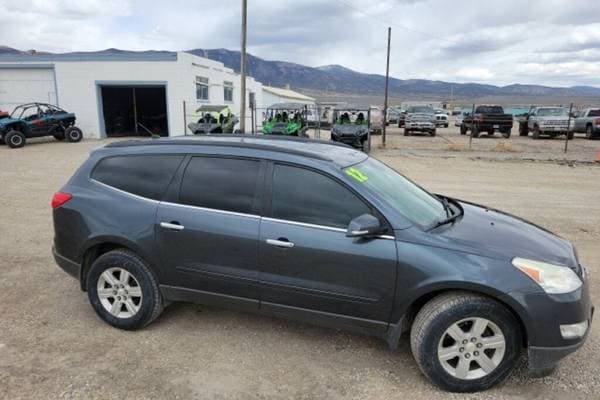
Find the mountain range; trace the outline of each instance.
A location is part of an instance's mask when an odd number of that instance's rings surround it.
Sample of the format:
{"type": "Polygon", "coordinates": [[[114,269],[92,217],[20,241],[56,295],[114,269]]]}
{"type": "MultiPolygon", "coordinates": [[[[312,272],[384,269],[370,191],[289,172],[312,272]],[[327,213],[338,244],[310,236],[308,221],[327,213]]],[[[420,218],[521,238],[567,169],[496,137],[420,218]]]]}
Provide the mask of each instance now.
{"type": "MultiPolygon", "coordinates": [[[[294,89],[313,93],[333,93],[372,96],[382,96],[385,80],[384,75],[360,73],[339,65],[329,65],[318,67],[311,67],[289,62],[267,60],[248,54],[247,59],[247,68],[248,74],[264,84],[280,87],[288,85],[294,89]]],[[[454,98],[501,97],[530,97],[534,98],[549,97],[571,97],[600,98],[600,88],[588,86],[576,86],[565,88],[523,84],[515,84],[504,86],[474,83],[456,83],[433,80],[417,79],[401,79],[390,77],[389,84],[390,96],[398,98],[419,97],[446,99],[451,98],[451,93],[454,98]]],[[[192,49],[186,51],[192,54],[222,62],[227,67],[239,73],[240,65],[240,52],[224,49],[192,49]]],[[[0,59],[3,54],[31,54],[31,51],[23,51],[0,45],[0,59]]],[[[97,52],[86,52],[86,54],[101,53],[127,54],[128,50],[109,49],[97,52]]],[[[156,51],[135,52],[136,53],[156,53],[156,51]]],[[[44,52],[35,52],[35,54],[52,54],[44,52]]],[[[65,54],[82,54],[82,52],[65,54]]]]}

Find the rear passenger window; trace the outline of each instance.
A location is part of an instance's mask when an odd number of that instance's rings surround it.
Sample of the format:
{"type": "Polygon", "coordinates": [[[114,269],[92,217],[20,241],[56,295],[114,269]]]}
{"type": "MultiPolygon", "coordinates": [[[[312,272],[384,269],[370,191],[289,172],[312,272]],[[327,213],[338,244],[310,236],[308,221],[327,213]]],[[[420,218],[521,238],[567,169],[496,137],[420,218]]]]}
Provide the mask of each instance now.
{"type": "Polygon", "coordinates": [[[117,156],[104,158],[97,165],[92,174],[92,178],[107,185],[136,195],[155,200],[160,200],[180,163],[183,159],[183,156],[177,155],[130,155],[126,156],[117,156]]]}
{"type": "Polygon", "coordinates": [[[258,181],[260,162],[253,160],[211,157],[192,157],[185,173],[180,192],[180,203],[194,206],[249,214],[253,214],[254,202],[258,188],[258,181]]]}
{"type": "Polygon", "coordinates": [[[283,165],[275,165],[273,178],[272,201],[272,217],[280,219],[333,227],[346,228],[352,219],[366,213],[371,213],[370,208],[361,200],[349,190],[338,182],[319,173],[305,169],[283,165]]]}

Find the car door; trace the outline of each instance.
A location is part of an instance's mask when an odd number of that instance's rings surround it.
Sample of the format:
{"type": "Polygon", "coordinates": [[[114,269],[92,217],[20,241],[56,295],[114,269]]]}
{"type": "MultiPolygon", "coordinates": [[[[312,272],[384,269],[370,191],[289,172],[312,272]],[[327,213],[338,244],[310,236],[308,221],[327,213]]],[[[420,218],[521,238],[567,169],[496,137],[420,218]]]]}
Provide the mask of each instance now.
{"type": "Polygon", "coordinates": [[[276,313],[302,312],[306,315],[334,316],[347,325],[354,325],[382,330],[387,328],[394,293],[397,270],[396,246],[392,236],[367,239],[346,237],[346,229],[351,219],[366,213],[377,214],[368,204],[340,181],[318,171],[297,166],[276,163],[271,165],[268,174],[268,194],[270,202],[260,228],[259,250],[261,309],[276,313]]]}
{"type": "Polygon", "coordinates": [[[258,305],[257,272],[258,253],[257,244],[260,220],[257,210],[261,207],[261,191],[264,166],[260,160],[214,156],[192,156],[183,170],[175,200],[161,202],[157,214],[157,238],[164,268],[167,272],[169,285],[190,291],[190,296],[202,296],[203,303],[213,300],[218,304],[227,302],[256,309],[258,305]]]}

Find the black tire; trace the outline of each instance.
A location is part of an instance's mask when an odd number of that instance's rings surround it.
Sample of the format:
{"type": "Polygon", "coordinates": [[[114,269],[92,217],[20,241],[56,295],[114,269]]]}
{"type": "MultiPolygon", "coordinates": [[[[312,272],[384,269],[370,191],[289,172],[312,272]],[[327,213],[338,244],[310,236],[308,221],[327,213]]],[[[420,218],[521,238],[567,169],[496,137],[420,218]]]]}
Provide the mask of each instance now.
{"type": "Polygon", "coordinates": [[[444,123],[444,128],[448,128],[449,126],[449,125],[447,122],[445,125],[444,123]]]}
{"type": "Polygon", "coordinates": [[[4,136],[0,136],[0,145],[4,145],[5,143],[4,136]]]}
{"type": "MultiPolygon", "coordinates": [[[[86,287],[90,303],[98,315],[106,322],[112,326],[120,329],[133,330],[146,326],[159,316],[164,307],[163,301],[157,280],[147,263],[135,253],[125,249],[117,249],[104,254],[94,261],[91,267],[86,280],[86,287]],[[118,317],[110,313],[102,304],[98,294],[98,282],[102,274],[113,267],[123,269],[133,276],[141,290],[142,295],[139,304],[139,310],[130,317],[118,317]]],[[[113,304],[118,300],[113,298],[113,304]]]]}
{"type": "Polygon", "coordinates": [[[411,131],[406,128],[404,128],[404,136],[409,136],[410,132],[411,131]]]}
{"type": "Polygon", "coordinates": [[[7,145],[11,148],[20,148],[24,147],[26,142],[26,138],[24,134],[22,132],[15,130],[10,130],[4,137],[4,139],[7,145]]]}
{"type": "MultiPolygon", "coordinates": [[[[424,374],[436,385],[445,390],[456,392],[474,392],[488,389],[505,379],[510,373],[520,358],[522,342],[522,337],[519,324],[511,312],[501,304],[488,297],[467,292],[453,292],[440,295],[427,303],[419,312],[411,328],[411,348],[417,364],[424,374]],[[491,322],[501,330],[505,340],[504,353],[497,366],[484,376],[471,379],[460,379],[450,374],[438,359],[438,346],[445,337],[446,330],[456,323],[467,318],[484,318],[491,322]]],[[[473,353],[473,358],[469,363],[469,372],[474,363],[480,367],[473,353]]],[[[457,356],[457,359],[470,357],[468,349],[464,351],[464,356],[457,356]]]]}
{"type": "Polygon", "coordinates": [[[534,140],[538,140],[539,139],[541,135],[541,130],[540,132],[539,126],[534,126],[533,131],[533,135],[532,135],[534,140]]]}
{"type": "Polygon", "coordinates": [[[436,135],[436,129],[435,129],[431,131],[430,130],[430,135],[431,137],[435,137],[436,135]]]}
{"type": "Polygon", "coordinates": [[[505,130],[501,132],[503,137],[506,138],[510,138],[511,134],[511,130],[509,129],[507,130],[505,130]]]}
{"type": "Polygon", "coordinates": [[[585,138],[589,140],[593,138],[594,134],[592,125],[590,124],[586,126],[586,133],[585,138]]]}
{"type": "Polygon", "coordinates": [[[83,136],[81,129],[75,126],[71,126],[65,130],[64,134],[67,140],[72,143],[78,142],[82,140],[83,136]]]}
{"type": "Polygon", "coordinates": [[[363,152],[368,154],[370,151],[370,146],[369,141],[370,140],[366,139],[362,142],[362,150],[363,152]]]}
{"type": "Polygon", "coordinates": [[[477,125],[473,126],[471,131],[473,139],[474,138],[479,138],[480,133],[479,128],[480,127],[476,126],[477,125]]]}
{"type": "Polygon", "coordinates": [[[519,124],[519,136],[528,136],[529,134],[529,130],[527,126],[528,125],[523,124],[519,124]]]}
{"type": "Polygon", "coordinates": [[[574,132],[572,131],[568,131],[567,135],[566,133],[567,137],[567,140],[573,140],[574,138],[574,132]]]}
{"type": "Polygon", "coordinates": [[[460,134],[462,135],[466,135],[466,134],[468,130],[466,126],[465,125],[461,125],[460,128],[460,134]]]}
{"type": "Polygon", "coordinates": [[[63,132],[59,133],[57,133],[53,135],[54,138],[59,141],[63,141],[65,138],[65,133],[63,132]]]}

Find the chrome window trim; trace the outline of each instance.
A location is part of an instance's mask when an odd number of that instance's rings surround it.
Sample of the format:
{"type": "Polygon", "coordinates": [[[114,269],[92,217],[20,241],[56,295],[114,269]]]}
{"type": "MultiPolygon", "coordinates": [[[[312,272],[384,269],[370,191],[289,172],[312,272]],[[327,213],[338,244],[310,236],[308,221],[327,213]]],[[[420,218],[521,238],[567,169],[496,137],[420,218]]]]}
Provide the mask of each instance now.
{"type": "MultiPolygon", "coordinates": [[[[262,217],[261,219],[265,221],[275,222],[280,223],[299,226],[310,228],[320,229],[325,230],[336,232],[346,233],[347,229],[340,228],[315,224],[306,223],[294,221],[279,219],[268,217],[262,217]]],[[[377,238],[387,240],[395,240],[395,237],[391,235],[379,235],[375,237],[377,238]]]]}
{"type": "Polygon", "coordinates": [[[224,210],[208,208],[204,207],[190,205],[163,201],[162,200],[161,204],[178,207],[193,209],[201,211],[210,212],[227,215],[243,217],[255,219],[260,219],[261,217],[259,215],[243,213],[224,210]]]}
{"type": "Polygon", "coordinates": [[[99,185],[110,189],[125,195],[127,195],[137,199],[146,201],[157,204],[159,203],[159,201],[131,193],[121,189],[112,186],[99,181],[93,178],[89,178],[92,182],[99,185]]]}

